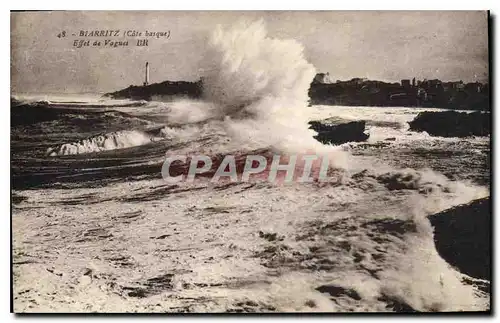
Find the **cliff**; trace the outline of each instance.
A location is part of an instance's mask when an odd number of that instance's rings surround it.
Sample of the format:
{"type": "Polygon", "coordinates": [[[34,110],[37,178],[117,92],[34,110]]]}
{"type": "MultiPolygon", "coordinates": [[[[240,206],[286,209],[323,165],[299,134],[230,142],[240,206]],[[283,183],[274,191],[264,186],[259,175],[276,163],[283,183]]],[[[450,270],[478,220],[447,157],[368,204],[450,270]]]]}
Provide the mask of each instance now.
{"type": "Polygon", "coordinates": [[[490,237],[492,218],[490,197],[476,200],[468,204],[457,206],[448,210],[429,216],[429,220],[434,228],[434,238],[437,250],[442,257],[450,264],[457,267],[462,272],[476,278],[491,280],[491,235],[490,237]]]}
{"type": "Polygon", "coordinates": [[[451,111],[434,112],[426,111],[418,114],[413,121],[409,122],[410,129],[408,130],[420,132],[425,131],[430,135],[434,136],[451,137],[485,136],[489,135],[491,132],[491,117],[490,113],[480,112],[475,112],[471,113],[451,111]]]}
{"type": "Polygon", "coordinates": [[[324,144],[332,144],[337,145],[342,144],[348,142],[359,142],[366,141],[369,137],[369,135],[364,133],[365,129],[365,121],[354,121],[346,123],[333,125],[334,124],[326,124],[319,121],[310,121],[309,123],[310,127],[308,128],[312,129],[318,133],[314,138],[318,141],[324,144]]]}

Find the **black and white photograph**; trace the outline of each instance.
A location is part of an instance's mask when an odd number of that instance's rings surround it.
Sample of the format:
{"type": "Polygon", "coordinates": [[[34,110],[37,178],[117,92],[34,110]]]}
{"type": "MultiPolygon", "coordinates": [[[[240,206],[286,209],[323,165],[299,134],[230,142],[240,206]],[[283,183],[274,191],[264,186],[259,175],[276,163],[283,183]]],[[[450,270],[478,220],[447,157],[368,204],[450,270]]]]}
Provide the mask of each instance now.
{"type": "Polygon", "coordinates": [[[492,253],[491,152],[491,15],[489,11],[159,11],[49,11],[10,11],[10,140],[11,312],[16,313],[237,313],[241,315],[253,313],[474,313],[491,314],[492,253]]]}

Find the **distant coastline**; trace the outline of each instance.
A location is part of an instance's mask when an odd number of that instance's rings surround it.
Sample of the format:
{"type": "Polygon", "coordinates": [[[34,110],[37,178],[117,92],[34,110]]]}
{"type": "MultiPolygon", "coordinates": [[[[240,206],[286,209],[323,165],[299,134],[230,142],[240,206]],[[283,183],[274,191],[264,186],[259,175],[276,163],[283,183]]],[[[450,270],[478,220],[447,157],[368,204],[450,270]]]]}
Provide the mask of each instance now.
{"type": "MultiPolygon", "coordinates": [[[[375,106],[434,107],[446,109],[490,111],[490,89],[488,84],[478,82],[466,83],[459,81],[447,82],[436,79],[428,80],[405,79],[400,82],[391,83],[363,78],[354,78],[350,80],[332,82],[328,73],[318,73],[312,81],[309,89],[310,105],[375,106]]],[[[168,100],[182,97],[194,99],[201,98],[203,90],[203,82],[200,80],[196,82],[176,81],[168,81],[140,86],[133,85],[121,90],[104,94],[105,97],[109,97],[114,99],[153,100],[160,98],[168,100]]]]}

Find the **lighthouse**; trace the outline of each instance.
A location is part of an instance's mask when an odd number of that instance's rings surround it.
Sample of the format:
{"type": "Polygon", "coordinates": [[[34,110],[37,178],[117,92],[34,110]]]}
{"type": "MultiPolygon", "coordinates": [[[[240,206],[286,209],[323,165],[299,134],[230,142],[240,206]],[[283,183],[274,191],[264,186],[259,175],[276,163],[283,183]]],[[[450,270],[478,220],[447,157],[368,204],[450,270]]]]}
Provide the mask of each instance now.
{"type": "Polygon", "coordinates": [[[146,62],[145,69],[145,80],[143,85],[146,86],[149,84],[149,64],[150,63],[146,62]]]}

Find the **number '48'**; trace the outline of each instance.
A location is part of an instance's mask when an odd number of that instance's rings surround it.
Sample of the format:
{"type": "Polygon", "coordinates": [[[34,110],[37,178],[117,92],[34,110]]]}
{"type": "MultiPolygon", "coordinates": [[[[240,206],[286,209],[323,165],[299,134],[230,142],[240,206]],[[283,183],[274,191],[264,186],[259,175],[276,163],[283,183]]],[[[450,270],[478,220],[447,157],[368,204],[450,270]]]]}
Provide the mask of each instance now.
{"type": "Polygon", "coordinates": [[[63,31],[57,35],[58,38],[62,38],[66,36],[66,32],[64,31],[63,31]]]}

